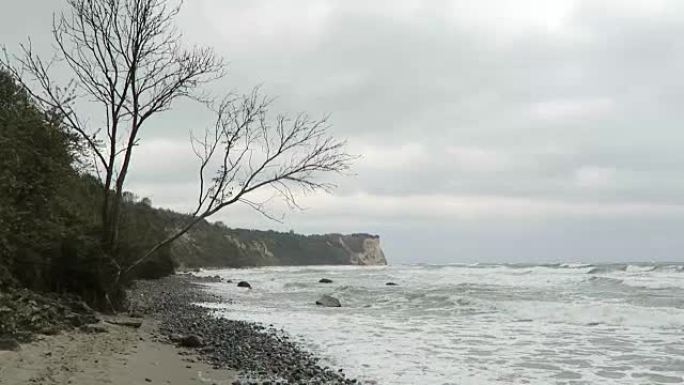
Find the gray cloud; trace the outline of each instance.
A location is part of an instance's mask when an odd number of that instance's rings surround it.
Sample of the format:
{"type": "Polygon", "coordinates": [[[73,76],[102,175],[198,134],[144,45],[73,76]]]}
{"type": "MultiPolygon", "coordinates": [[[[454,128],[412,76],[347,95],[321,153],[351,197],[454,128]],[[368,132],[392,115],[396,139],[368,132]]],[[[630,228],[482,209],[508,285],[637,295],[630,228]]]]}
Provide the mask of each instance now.
{"type": "MultiPolygon", "coordinates": [[[[275,109],[292,113],[305,110],[315,115],[332,114],[336,134],[349,138],[350,151],[363,154],[353,176],[335,181],[341,186],[334,197],[303,197],[310,210],[289,215],[285,225],[276,225],[242,208],[219,217],[233,226],[272,227],[310,232],[333,231],[372,231],[382,233],[387,248],[398,261],[428,261],[556,259],[678,259],[684,242],[676,241],[676,229],[684,225],[684,175],[683,131],[684,61],[684,5],[677,1],[558,0],[548,1],[394,1],[304,0],[286,4],[275,0],[228,1],[202,0],[187,2],[179,23],[189,42],[214,46],[231,61],[231,74],[213,91],[246,90],[258,83],[277,98],[275,109]]],[[[181,103],[176,110],[157,120],[144,137],[145,152],[136,154],[137,167],[129,187],[153,198],[159,204],[185,209],[192,199],[194,161],[187,150],[187,132],[207,124],[203,110],[181,103]]],[[[11,5],[13,12],[0,15],[0,35],[7,44],[31,33],[44,49],[50,20],[48,6],[57,7],[53,2],[35,0],[11,5]],[[38,4],[45,5],[45,14],[36,17],[38,4]]]]}

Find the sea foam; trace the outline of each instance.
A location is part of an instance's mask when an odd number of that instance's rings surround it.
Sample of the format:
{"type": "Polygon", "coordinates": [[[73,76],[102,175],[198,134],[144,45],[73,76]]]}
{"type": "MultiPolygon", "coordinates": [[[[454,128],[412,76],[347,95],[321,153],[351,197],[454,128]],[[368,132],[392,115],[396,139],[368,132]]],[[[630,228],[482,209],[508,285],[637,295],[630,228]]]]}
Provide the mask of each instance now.
{"type": "Polygon", "coordinates": [[[208,284],[207,288],[233,301],[216,307],[220,316],[271,324],[286,331],[332,366],[340,367],[365,382],[383,384],[539,384],[563,383],[584,384],[651,384],[684,382],[684,334],[684,275],[679,264],[645,264],[467,265],[439,265],[374,267],[289,267],[212,271],[204,274],[249,281],[254,289],[246,290],[224,283],[208,284]],[[321,294],[331,294],[340,299],[344,307],[335,309],[315,307],[314,302],[321,294]],[[333,280],[333,284],[318,284],[323,277],[333,280]],[[399,286],[385,286],[390,280],[399,286]]]}

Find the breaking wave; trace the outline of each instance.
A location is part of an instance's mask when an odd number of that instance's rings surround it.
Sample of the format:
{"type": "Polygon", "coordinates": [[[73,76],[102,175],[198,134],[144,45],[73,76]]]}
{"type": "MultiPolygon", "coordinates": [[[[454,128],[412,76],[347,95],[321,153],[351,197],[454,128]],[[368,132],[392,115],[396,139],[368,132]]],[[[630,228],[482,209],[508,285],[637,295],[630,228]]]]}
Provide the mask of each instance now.
{"type": "Polygon", "coordinates": [[[323,357],[326,365],[342,368],[365,384],[496,385],[519,383],[542,385],[561,383],[620,385],[682,383],[682,332],[684,324],[684,264],[669,263],[593,264],[563,263],[539,265],[527,264],[430,265],[394,266],[368,269],[359,267],[272,268],[212,271],[205,274],[250,282],[253,290],[243,290],[226,283],[207,284],[207,288],[233,301],[223,305],[223,316],[274,325],[290,333],[304,346],[323,357]],[[336,309],[316,307],[313,302],[322,294],[334,295],[344,307],[336,309]],[[319,284],[318,279],[332,278],[333,284],[319,284]],[[398,286],[385,286],[390,280],[398,286]]]}

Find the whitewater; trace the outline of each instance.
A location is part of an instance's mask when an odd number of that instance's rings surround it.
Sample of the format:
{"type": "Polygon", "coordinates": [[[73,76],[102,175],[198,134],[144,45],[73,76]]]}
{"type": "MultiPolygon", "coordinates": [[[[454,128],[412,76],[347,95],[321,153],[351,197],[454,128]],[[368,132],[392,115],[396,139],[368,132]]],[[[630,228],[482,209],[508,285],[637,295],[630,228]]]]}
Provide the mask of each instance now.
{"type": "Polygon", "coordinates": [[[225,298],[221,304],[210,304],[218,316],[273,325],[294,337],[304,347],[321,357],[330,367],[343,368],[350,375],[367,384],[487,385],[492,384],[661,384],[684,383],[684,264],[630,264],[595,265],[575,264],[539,265],[425,265],[362,267],[278,267],[203,271],[201,275],[218,275],[232,283],[207,283],[206,289],[225,298]],[[343,308],[326,308],[315,306],[314,301],[324,293],[340,298],[343,308]],[[253,286],[251,290],[235,287],[236,280],[246,280],[253,286]],[[318,283],[321,278],[331,278],[332,284],[318,283]],[[386,286],[392,281],[398,286],[386,286]]]}

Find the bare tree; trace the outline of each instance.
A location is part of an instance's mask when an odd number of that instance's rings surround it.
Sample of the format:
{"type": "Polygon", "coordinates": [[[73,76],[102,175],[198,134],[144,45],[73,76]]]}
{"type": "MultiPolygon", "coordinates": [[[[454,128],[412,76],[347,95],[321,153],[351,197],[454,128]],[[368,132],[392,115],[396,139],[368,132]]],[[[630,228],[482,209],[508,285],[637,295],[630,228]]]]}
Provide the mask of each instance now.
{"type": "Polygon", "coordinates": [[[11,58],[6,54],[0,62],[46,110],[56,114],[68,128],[79,134],[92,157],[92,164],[104,184],[102,211],[102,243],[119,272],[117,280],[148,259],[160,248],[176,239],[201,220],[234,203],[242,202],[265,214],[263,203],[250,200],[248,194],[267,186],[295,206],[293,188],[324,189],[332,186],[315,181],[318,174],[345,171],[353,158],[344,153],[343,144],[328,136],[326,119],[312,120],[303,114],[293,119],[280,116],[267,120],[269,101],[255,92],[245,96],[229,96],[213,107],[217,117],[215,126],[200,138],[192,138],[193,148],[200,160],[197,206],[189,222],[133,262],[123,266],[116,254],[124,188],[133,153],[150,118],[171,108],[173,102],[180,98],[199,98],[197,92],[203,84],[222,78],[225,68],[223,60],[207,48],[184,49],[180,43],[181,36],[173,23],[181,8],[167,0],[67,0],[69,12],[54,16],[53,35],[57,49],[54,58],[44,60],[32,50],[30,42],[22,47],[21,55],[11,58]],[[90,124],[78,110],[87,103],[96,103],[103,119],[97,124],[90,124]],[[64,63],[74,78],[65,85],[55,84],[51,68],[64,63]]]}
{"type": "Polygon", "coordinates": [[[354,157],[344,152],[345,142],[334,139],[328,132],[328,117],[315,120],[302,113],[293,119],[281,114],[269,119],[268,112],[270,101],[255,89],[250,95],[230,95],[223,99],[215,109],[216,119],[214,126],[206,130],[202,138],[192,137],[193,150],[199,161],[198,178],[199,182],[195,208],[190,215],[190,220],[152,248],[126,269],[131,270],[148,259],[160,248],[174,241],[204,219],[235,203],[243,203],[269,218],[277,220],[266,209],[263,201],[255,201],[250,195],[257,190],[270,190],[274,195],[283,199],[291,206],[297,207],[297,190],[310,191],[332,189],[333,184],[318,181],[317,176],[326,173],[342,173],[349,169],[354,157]]]}
{"type": "Polygon", "coordinates": [[[98,170],[104,185],[102,212],[103,245],[111,251],[117,242],[122,196],[134,149],[138,142],[141,131],[152,116],[169,109],[176,99],[190,96],[199,85],[221,77],[224,69],[223,61],[207,48],[183,49],[180,44],[180,35],[173,23],[181,8],[165,0],[67,0],[69,12],[54,17],[53,36],[58,49],[54,57],[46,61],[32,51],[31,43],[22,46],[22,55],[16,57],[19,66],[11,66],[6,55],[4,64],[45,109],[57,113],[66,125],[82,137],[94,159],[94,166],[98,170]],[[104,118],[96,125],[89,125],[76,109],[83,106],[83,102],[96,102],[104,118]],[[67,85],[54,84],[50,68],[58,63],[65,63],[74,77],[67,85]]]}

